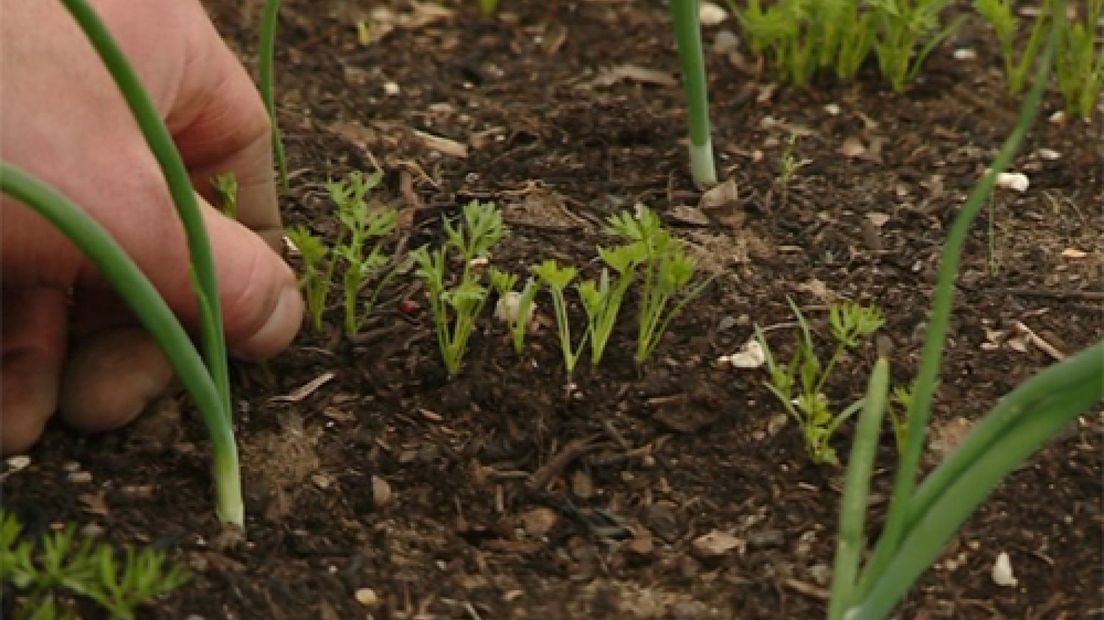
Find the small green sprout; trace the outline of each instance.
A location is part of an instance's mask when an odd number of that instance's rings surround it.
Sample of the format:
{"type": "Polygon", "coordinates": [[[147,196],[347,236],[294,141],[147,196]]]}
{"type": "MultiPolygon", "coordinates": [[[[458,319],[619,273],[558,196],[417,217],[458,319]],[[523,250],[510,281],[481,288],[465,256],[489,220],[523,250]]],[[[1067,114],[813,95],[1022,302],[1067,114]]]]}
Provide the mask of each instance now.
{"type": "Polygon", "coordinates": [[[578,271],[571,265],[560,267],[554,259],[548,259],[532,267],[534,273],[549,289],[552,296],[557,323],[557,328],[566,371],[568,378],[572,376],[583,347],[587,338],[587,333],[583,337],[576,348],[572,346],[570,324],[566,306],[566,301],[564,292],[578,271]]]}
{"type": "Polygon", "coordinates": [[[857,347],[865,337],[869,336],[885,323],[880,311],[876,306],[862,306],[851,302],[830,306],[829,321],[830,329],[836,344],[827,365],[822,365],[815,349],[808,323],[792,299],[787,298],[799,325],[801,333],[790,361],[785,367],[777,363],[761,329],[756,326],[756,335],[764,352],[770,379],[766,385],[790,415],[800,424],[807,449],[815,462],[838,464],[836,453],[829,442],[836,429],[845,421],[861,409],[863,400],[853,403],[838,414],[833,414],[823,389],[836,364],[847,350],[857,347]]]}
{"type": "Polygon", "coordinates": [[[643,273],[643,290],[641,296],[635,361],[640,365],[653,354],[673,318],[711,282],[711,278],[697,284],[692,284],[697,264],[696,260],[686,252],[681,242],[665,229],[654,212],[645,207],[640,207],[636,216],[624,211],[608,218],[608,232],[630,240],[642,257],[640,262],[643,273]]]}
{"type": "Polygon", "coordinates": [[[1087,0],[1086,10],[1081,19],[1068,23],[1061,33],[1055,64],[1055,73],[1069,112],[1078,114],[1086,120],[1090,118],[1097,99],[1104,88],[1104,46],[1099,45],[1096,35],[1104,7],[1104,0],[1087,0]]]}
{"type": "Polygon", "coordinates": [[[347,335],[356,335],[373,308],[379,293],[390,280],[400,262],[384,250],[384,243],[394,230],[397,222],[397,211],[389,207],[370,208],[365,199],[367,192],[378,185],[382,178],[382,170],[367,176],[355,171],[342,181],[329,181],[326,186],[337,208],[343,231],[333,249],[333,254],[344,261],[343,286],[344,328],[347,335]],[[362,308],[358,305],[362,288],[369,282],[376,283],[362,308]]]}
{"type": "Polygon", "coordinates": [[[1041,43],[1047,21],[1044,17],[1046,11],[1050,10],[1051,0],[1044,0],[1042,13],[1035,20],[1018,62],[1016,58],[1015,42],[1020,20],[1013,13],[1011,0],[975,0],[974,8],[988,23],[996,35],[1001,47],[1009,93],[1016,96],[1023,89],[1041,43]]]}
{"type": "Polygon", "coordinates": [[[236,177],[233,172],[223,172],[211,178],[210,183],[218,198],[217,208],[228,217],[232,219],[237,219],[237,207],[238,185],[236,177]]]}
{"type": "Polygon", "coordinates": [[[446,221],[445,225],[446,247],[432,250],[423,246],[412,252],[411,256],[418,267],[415,274],[425,282],[439,347],[449,376],[458,374],[476,320],[488,298],[488,289],[482,283],[482,272],[474,268],[478,261],[485,260],[493,248],[508,232],[503,223],[501,213],[493,203],[483,203],[473,200],[462,208],[462,224],[455,226],[446,221]],[[451,288],[446,287],[445,279],[447,250],[451,248],[458,253],[464,264],[458,283],[451,288]]]}
{"type": "Polygon", "coordinates": [[[328,294],[333,282],[332,278],[335,262],[327,259],[331,251],[321,237],[315,235],[303,225],[296,225],[287,229],[286,234],[288,238],[301,254],[303,262],[300,285],[303,290],[312,327],[317,332],[321,332],[323,325],[323,315],[328,294]]]}
{"type": "Polygon", "coordinates": [[[71,610],[59,607],[57,601],[60,593],[65,592],[89,598],[101,606],[113,618],[132,620],[138,607],[174,590],[186,582],[190,576],[181,564],[168,562],[163,552],[155,549],[134,550],[128,546],[124,552],[125,562],[119,567],[116,551],[110,546],[83,536],[78,543],[73,525],[69,525],[65,530],[44,535],[37,543],[19,538],[23,528],[16,515],[0,510],[0,582],[7,583],[26,595],[15,612],[15,619],[48,618],[72,618],[71,610]]]}
{"type": "Polygon", "coordinates": [[[812,163],[811,159],[799,159],[794,156],[794,152],[799,135],[796,133],[791,133],[787,141],[783,151],[779,166],[779,176],[777,180],[781,196],[781,202],[784,206],[787,201],[789,188],[792,181],[797,172],[802,168],[812,163]]]}
{"type": "Polygon", "coordinates": [[[495,13],[499,4],[499,0],[479,0],[481,14],[485,17],[489,17],[495,13]]]}
{"type": "Polygon", "coordinates": [[[517,281],[517,276],[492,267],[488,271],[490,281],[499,296],[499,306],[496,310],[496,315],[507,323],[515,352],[520,355],[523,349],[525,337],[534,307],[534,300],[539,288],[537,282],[532,278],[528,278],[521,292],[513,291],[514,287],[517,281]]]}
{"type": "Polygon", "coordinates": [[[898,455],[903,454],[908,438],[908,412],[912,409],[914,401],[915,383],[893,387],[891,400],[888,409],[898,455]]]}
{"type": "Polygon", "coordinates": [[[608,267],[603,267],[598,281],[587,280],[576,286],[588,321],[587,333],[589,337],[591,352],[591,365],[596,368],[601,360],[617,319],[626,292],[635,278],[636,267],[645,259],[642,243],[622,244],[609,249],[598,247],[599,254],[608,267]],[[610,267],[619,274],[615,285],[610,283],[610,267]]]}

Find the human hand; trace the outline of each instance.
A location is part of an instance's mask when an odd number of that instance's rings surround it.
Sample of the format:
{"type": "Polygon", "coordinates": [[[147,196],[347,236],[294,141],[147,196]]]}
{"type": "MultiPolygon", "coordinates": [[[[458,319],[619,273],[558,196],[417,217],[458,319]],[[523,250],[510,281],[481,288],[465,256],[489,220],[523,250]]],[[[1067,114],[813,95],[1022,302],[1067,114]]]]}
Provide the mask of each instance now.
{"type": "MultiPolygon", "coordinates": [[[[288,345],[301,323],[302,303],[293,273],[276,253],[282,234],[274,187],[268,118],[250,79],[195,0],[97,0],[92,3],[132,63],[169,127],[196,187],[213,248],[228,344],[234,355],[251,360],[271,356],[288,345]],[[229,219],[210,206],[209,178],[230,170],[239,182],[238,221],[229,219]]],[[[0,157],[51,184],[95,217],[119,242],[186,324],[195,328],[197,313],[185,238],[160,171],[118,91],[90,44],[60,3],[0,0],[0,66],[0,157]]],[[[57,410],[71,426],[86,431],[110,430],[131,420],[169,385],[173,372],[153,343],[87,260],[45,220],[20,203],[0,197],[0,268],[2,291],[0,359],[0,453],[26,450],[39,438],[49,417],[57,410]]]]}

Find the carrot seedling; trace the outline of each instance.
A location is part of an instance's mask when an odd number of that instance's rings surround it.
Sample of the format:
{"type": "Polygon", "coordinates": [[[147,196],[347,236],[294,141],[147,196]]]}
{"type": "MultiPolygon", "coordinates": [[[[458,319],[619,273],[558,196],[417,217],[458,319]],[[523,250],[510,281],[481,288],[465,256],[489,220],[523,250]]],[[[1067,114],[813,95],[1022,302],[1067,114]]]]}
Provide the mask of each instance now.
{"type": "Polygon", "coordinates": [[[1096,35],[1104,8],[1104,0],[1088,0],[1086,10],[1082,18],[1067,24],[1061,33],[1055,64],[1055,74],[1066,104],[1067,111],[1077,114],[1088,121],[1104,86],[1104,46],[1099,44],[1096,35]]]}
{"type": "Polygon", "coordinates": [[[926,59],[935,48],[955,32],[966,17],[960,16],[945,27],[941,26],[941,12],[950,4],[950,0],[870,0],[870,7],[878,30],[874,45],[882,75],[889,80],[894,91],[902,92],[906,81],[913,79],[926,59]]]}
{"type": "Polygon", "coordinates": [[[560,267],[554,259],[548,259],[532,267],[534,274],[548,287],[552,297],[554,310],[556,317],[558,336],[568,378],[572,377],[583,347],[587,339],[586,333],[576,347],[572,346],[570,325],[565,296],[565,290],[578,271],[571,265],[560,267]]]}
{"type": "Polygon", "coordinates": [[[764,352],[770,379],[765,385],[801,427],[806,447],[815,463],[839,464],[836,452],[829,443],[833,434],[842,423],[859,411],[863,404],[861,400],[850,405],[838,414],[833,414],[823,389],[834,368],[845,352],[858,346],[864,338],[872,334],[885,323],[878,307],[847,303],[831,306],[829,324],[836,345],[827,364],[823,365],[818,357],[807,321],[795,303],[787,298],[800,328],[800,335],[789,363],[782,367],[777,363],[761,329],[756,326],[756,336],[764,352]]]}
{"type": "Polygon", "coordinates": [[[608,232],[628,239],[642,255],[641,266],[643,277],[635,358],[636,364],[641,364],[652,355],[673,319],[680,314],[685,306],[699,295],[710,282],[711,278],[695,284],[694,279],[697,261],[687,253],[682,243],[663,227],[656,213],[645,207],[640,207],[636,215],[622,212],[608,218],[608,232]]]}
{"type": "Polygon", "coordinates": [[[503,224],[501,213],[493,203],[482,203],[473,200],[462,208],[462,224],[455,226],[446,221],[444,227],[446,238],[445,247],[431,250],[428,246],[422,246],[410,253],[417,267],[416,275],[425,282],[439,348],[448,374],[452,377],[459,373],[476,320],[488,299],[488,288],[482,284],[482,274],[476,267],[479,262],[486,259],[493,247],[508,233],[503,224]],[[450,288],[445,285],[446,259],[449,249],[456,250],[464,265],[458,282],[450,288]]]}
{"type": "Polygon", "coordinates": [[[370,208],[365,198],[368,191],[378,185],[382,178],[382,170],[366,177],[358,172],[351,173],[344,181],[329,181],[326,186],[336,206],[343,229],[332,251],[332,258],[340,257],[344,262],[343,283],[344,328],[347,335],[355,335],[372,310],[379,293],[396,271],[398,261],[384,250],[384,243],[394,230],[397,219],[397,211],[391,207],[370,208]],[[361,289],[371,281],[375,284],[363,307],[359,305],[361,289]]]}
{"type": "Polygon", "coordinates": [[[1050,0],[1045,0],[1043,4],[1043,13],[1036,17],[1029,36],[1017,61],[1016,56],[1015,43],[1020,21],[1013,13],[1011,0],[975,0],[974,8],[988,23],[996,35],[1001,48],[1009,93],[1016,96],[1023,89],[1045,32],[1045,12],[1050,10],[1050,0]]]}
{"type": "Polygon", "coordinates": [[[332,278],[335,261],[326,259],[331,252],[320,236],[315,235],[303,225],[296,225],[287,229],[286,235],[299,252],[303,261],[302,272],[299,278],[299,284],[303,291],[312,328],[317,332],[322,332],[323,316],[329,291],[333,282],[332,278]]]}
{"type": "Polygon", "coordinates": [[[625,294],[635,278],[636,267],[646,258],[641,244],[637,243],[622,244],[609,249],[598,247],[598,253],[607,266],[603,267],[598,280],[587,280],[576,286],[588,321],[587,333],[590,341],[592,367],[597,367],[601,360],[619,314],[625,294]],[[610,268],[619,274],[616,283],[610,284],[610,268]]]}
{"type": "Polygon", "coordinates": [[[237,219],[237,207],[238,185],[235,174],[231,172],[225,172],[216,175],[210,179],[210,183],[218,198],[216,206],[223,214],[232,219],[237,219]]]}
{"type": "Polygon", "coordinates": [[[514,290],[517,280],[517,276],[491,267],[488,271],[489,280],[499,296],[495,311],[496,317],[505,322],[509,330],[515,352],[520,355],[523,349],[525,337],[534,308],[534,300],[539,288],[534,278],[527,278],[525,285],[520,292],[514,290]]]}

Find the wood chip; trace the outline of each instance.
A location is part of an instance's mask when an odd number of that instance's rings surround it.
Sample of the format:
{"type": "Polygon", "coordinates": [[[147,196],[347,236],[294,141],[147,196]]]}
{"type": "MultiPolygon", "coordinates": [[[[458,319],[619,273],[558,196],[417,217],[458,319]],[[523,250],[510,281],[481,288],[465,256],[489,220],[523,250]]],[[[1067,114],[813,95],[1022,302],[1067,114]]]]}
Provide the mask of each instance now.
{"type": "Polygon", "coordinates": [[[550,508],[541,506],[528,511],[521,515],[521,519],[523,527],[527,534],[531,536],[544,536],[556,525],[559,520],[559,516],[555,511],[550,508]]]}
{"type": "Polygon", "coordinates": [[[608,87],[623,81],[632,81],[666,87],[673,87],[678,85],[677,79],[670,73],[633,64],[624,64],[602,70],[597,77],[582,85],[584,88],[608,87]]]}
{"type": "Polygon", "coordinates": [[[277,396],[270,398],[270,402],[283,402],[294,403],[299,402],[306,398],[312,394],[335,377],[336,373],[332,371],[326,371],[314,379],[285,395],[277,396]]]}
{"type": "Polygon", "coordinates": [[[692,540],[691,549],[695,556],[704,559],[720,557],[727,554],[734,550],[742,551],[746,546],[746,541],[726,532],[715,530],[692,540]]]}
{"type": "Polygon", "coordinates": [[[371,477],[372,497],[373,505],[378,509],[383,509],[389,506],[393,503],[394,497],[392,490],[388,482],[384,478],[374,475],[371,477]]]}
{"type": "Polygon", "coordinates": [[[464,159],[468,158],[468,149],[466,145],[451,139],[418,130],[413,130],[413,135],[428,149],[453,157],[464,159]]]}

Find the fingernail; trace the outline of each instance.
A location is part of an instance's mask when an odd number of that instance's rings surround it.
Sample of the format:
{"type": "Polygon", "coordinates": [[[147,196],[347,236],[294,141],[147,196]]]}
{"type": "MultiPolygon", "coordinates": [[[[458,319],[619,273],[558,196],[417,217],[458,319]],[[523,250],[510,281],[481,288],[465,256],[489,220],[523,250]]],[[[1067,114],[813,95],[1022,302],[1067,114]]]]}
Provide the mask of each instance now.
{"type": "Polygon", "coordinates": [[[304,309],[304,304],[297,286],[289,286],[282,291],[274,309],[263,326],[247,341],[233,349],[237,356],[249,359],[261,359],[273,356],[285,348],[291,343],[301,326],[304,309]]]}

